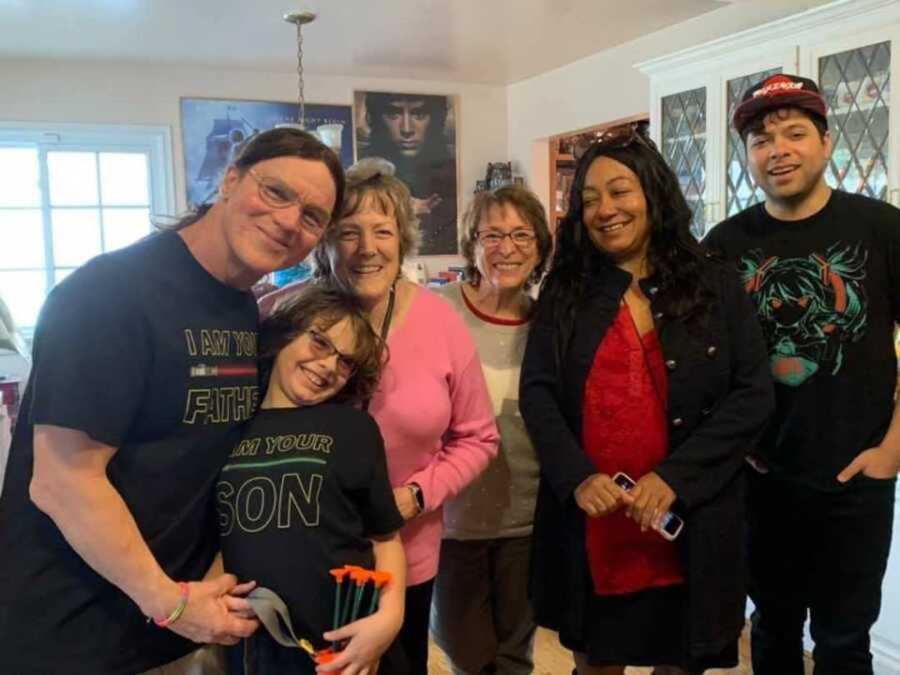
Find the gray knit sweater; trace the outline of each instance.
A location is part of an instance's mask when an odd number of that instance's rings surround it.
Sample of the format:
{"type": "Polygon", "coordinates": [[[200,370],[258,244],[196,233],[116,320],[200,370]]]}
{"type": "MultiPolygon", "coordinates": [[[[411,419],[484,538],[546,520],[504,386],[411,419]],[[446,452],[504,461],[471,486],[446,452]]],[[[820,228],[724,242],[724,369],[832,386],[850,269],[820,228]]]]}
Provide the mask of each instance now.
{"type": "Polygon", "coordinates": [[[539,465],[519,410],[518,394],[520,369],[530,324],[506,325],[492,322],[475,314],[462,296],[462,283],[453,283],[436,290],[463,318],[470,330],[478,350],[493,405],[501,440],[498,456],[481,475],[453,500],[444,505],[444,537],[463,540],[517,537],[531,535],[539,475],[539,465]]]}

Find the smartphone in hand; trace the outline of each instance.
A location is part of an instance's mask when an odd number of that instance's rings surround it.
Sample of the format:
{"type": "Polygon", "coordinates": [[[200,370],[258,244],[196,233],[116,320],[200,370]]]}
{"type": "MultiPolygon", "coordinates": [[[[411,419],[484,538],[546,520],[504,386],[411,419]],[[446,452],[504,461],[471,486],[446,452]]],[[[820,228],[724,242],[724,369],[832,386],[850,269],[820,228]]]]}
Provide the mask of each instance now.
{"type": "MultiPolygon", "coordinates": [[[[677,515],[669,511],[662,518],[657,532],[664,538],[670,541],[676,539],[683,529],[684,521],[677,515]]],[[[633,490],[636,485],[635,481],[623,472],[618,472],[613,477],[613,481],[626,492],[633,490]]]]}

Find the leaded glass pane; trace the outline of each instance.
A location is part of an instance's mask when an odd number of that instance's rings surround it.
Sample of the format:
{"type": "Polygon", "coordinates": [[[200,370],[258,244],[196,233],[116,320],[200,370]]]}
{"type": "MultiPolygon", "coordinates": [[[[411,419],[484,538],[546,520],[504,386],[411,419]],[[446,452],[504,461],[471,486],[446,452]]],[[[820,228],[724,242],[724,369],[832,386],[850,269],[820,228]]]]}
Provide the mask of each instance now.
{"type": "Polygon", "coordinates": [[[693,213],[692,231],[697,238],[704,236],[706,226],[704,208],[704,200],[706,164],[706,87],[696,88],[661,98],[661,136],[663,156],[678,177],[683,193],[693,213]]]}
{"type": "Polygon", "coordinates": [[[825,56],[819,59],[819,84],[828,106],[828,118],[833,147],[832,156],[826,171],[826,181],[833,187],[887,201],[888,151],[890,72],[890,42],[884,42],[825,56]]]}
{"type": "Polygon", "coordinates": [[[734,129],[731,122],[735,107],[739,104],[744,93],[749,87],[773,75],[781,73],[783,69],[779,67],[732,79],[727,81],[727,115],[728,135],[726,145],[726,217],[734,215],[752,205],[764,200],[766,196],[754,183],[749,172],[745,145],[740,136],[734,129]]]}

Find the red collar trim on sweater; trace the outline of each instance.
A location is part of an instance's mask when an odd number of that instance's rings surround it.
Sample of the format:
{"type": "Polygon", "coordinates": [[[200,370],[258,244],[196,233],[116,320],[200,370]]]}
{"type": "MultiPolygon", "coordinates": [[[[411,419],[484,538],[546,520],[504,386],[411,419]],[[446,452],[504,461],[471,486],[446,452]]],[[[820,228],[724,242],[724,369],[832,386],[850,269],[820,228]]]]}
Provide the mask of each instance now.
{"type": "Polygon", "coordinates": [[[470,300],[465,293],[464,286],[460,284],[460,291],[464,302],[468,309],[480,319],[488,323],[505,326],[521,326],[529,323],[530,319],[508,319],[491,316],[479,310],[470,300]]]}

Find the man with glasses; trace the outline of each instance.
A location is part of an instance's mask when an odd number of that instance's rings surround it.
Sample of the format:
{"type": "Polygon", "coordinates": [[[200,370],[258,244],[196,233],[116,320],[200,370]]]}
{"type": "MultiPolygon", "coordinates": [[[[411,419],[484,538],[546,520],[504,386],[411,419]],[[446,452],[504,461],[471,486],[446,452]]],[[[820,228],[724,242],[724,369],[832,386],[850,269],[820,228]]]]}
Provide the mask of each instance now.
{"type": "Polygon", "coordinates": [[[214,562],[218,546],[210,492],[238,424],[252,415],[257,405],[257,309],[249,288],[265,274],[302,261],[321,238],[342,198],[344,179],[338,158],[313,136],[293,129],[276,129],[250,139],[225,175],[216,203],[127,248],[95,258],[58,285],[47,298],[34,337],[34,364],[12,446],[0,514],[0,672],[19,675],[58,673],[100,675],[204,673],[196,643],[233,644],[256,629],[256,623],[235,613],[247,604],[229,593],[242,588],[214,562]]]}
{"type": "Polygon", "coordinates": [[[749,88],[734,113],[733,124],[745,142],[751,174],[766,200],[719,224],[704,241],[734,259],[755,303],[769,347],[771,372],[776,382],[776,413],[752,463],[750,518],[751,597],[755,604],[752,638],[753,671],[757,675],[803,675],[802,627],[809,611],[816,673],[847,675],[872,674],[869,632],[879,613],[883,577],[891,541],[896,476],[900,465],[900,411],[892,400],[897,374],[893,340],[895,322],[900,321],[900,212],[885,202],[831,189],[823,178],[832,150],[824,99],[813,81],[790,75],[775,75],[749,88]]]}

